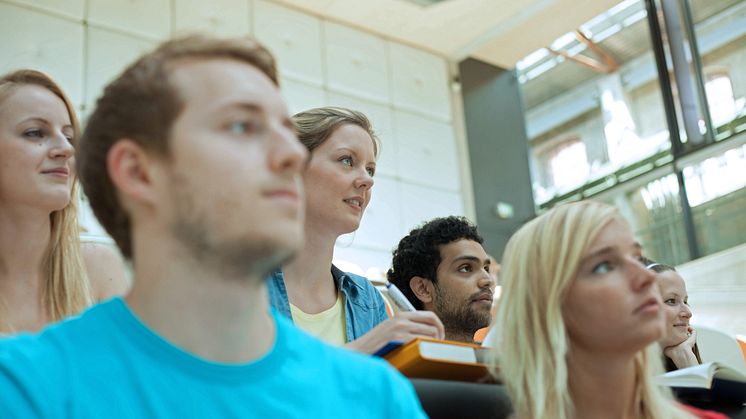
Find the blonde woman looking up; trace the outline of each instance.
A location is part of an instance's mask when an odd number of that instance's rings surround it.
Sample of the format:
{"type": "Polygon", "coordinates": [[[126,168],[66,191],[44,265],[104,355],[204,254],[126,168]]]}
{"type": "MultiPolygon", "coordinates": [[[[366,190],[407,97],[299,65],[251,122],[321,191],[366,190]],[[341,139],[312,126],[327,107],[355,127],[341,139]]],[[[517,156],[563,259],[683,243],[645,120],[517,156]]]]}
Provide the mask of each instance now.
{"type": "Polygon", "coordinates": [[[78,313],[93,302],[123,292],[126,288],[122,264],[115,252],[101,245],[89,244],[81,248],[77,218],[74,149],[80,130],[72,105],[58,85],[45,74],[32,70],[19,70],[0,77],[0,334],[40,330],[44,325],[78,313]]]}
{"type": "Polygon", "coordinates": [[[493,363],[498,356],[500,373],[512,400],[517,418],[583,419],[588,418],[686,418],[697,417],[673,400],[670,391],[656,385],[652,377],[663,372],[658,341],[664,333],[662,304],[655,275],[641,263],[641,246],[635,239],[629,226],[612,206],[592,202],[581,202],[558,206],[523,226],[508,242],[502,261],[502,297],[496,318],[493,363]]]}
{"type": "Polygon", "coordinates": [[[306,197],[305,243],[294,259],[268,279],[269,298],[274,308],[294,321],[298,327],[326,342],[371,354],[391,340],[406,341],[418,336],[442,339],[444,335],[443,325],[432,312],[422,311],[400,313],[388,319],[383,298],[366,278],[342,271],[332,264],[335,241],[339,236],[356,231],[372,195],[379,143],[366,116],[357,111],[334,107],[324,107],[301,112],[292,117],[300,140],[309,151],[310,156],[302,175],[306,197]]]}

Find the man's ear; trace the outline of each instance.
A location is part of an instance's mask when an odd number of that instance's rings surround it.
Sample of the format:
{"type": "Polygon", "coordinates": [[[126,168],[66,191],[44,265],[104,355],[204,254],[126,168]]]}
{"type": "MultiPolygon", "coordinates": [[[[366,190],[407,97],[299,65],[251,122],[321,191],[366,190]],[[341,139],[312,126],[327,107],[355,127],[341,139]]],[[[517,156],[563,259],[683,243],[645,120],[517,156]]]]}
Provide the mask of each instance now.
{"type": "Polygon", "coordinates": [[[415,276],[410,279],[409,285],[411,289],[417,298],[424,304],[432,303],[434,298],[434,285],[431,280],[419,276],[415,276]]]}
{"type": "Polygon", "coordinates": [[[112,146],[107,155],[107,168],[108,174],[113,184],[125,198],[148,205],[153,202],[156,194],[153,188],[153,161],[139,144],[129,139],[121,139],[112,146]]]}

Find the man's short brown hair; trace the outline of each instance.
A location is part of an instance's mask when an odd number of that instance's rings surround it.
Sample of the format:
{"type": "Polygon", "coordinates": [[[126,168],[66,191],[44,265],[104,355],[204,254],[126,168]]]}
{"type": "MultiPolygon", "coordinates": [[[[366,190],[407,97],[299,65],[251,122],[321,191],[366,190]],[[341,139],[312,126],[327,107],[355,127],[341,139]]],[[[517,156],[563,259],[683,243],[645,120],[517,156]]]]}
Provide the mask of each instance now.
{"type": "Polygon", "coordinates": [[[131,231],[129,215],[122,206],[107,171],[107,156],[110,149],[118,140],[126,138],[136,142],[145,149],[162,156],[168,156],[170,131],[184,104],[178,88],[170,82],[171,71],[181,62],[192,60],[231,59],[250,64],[266,74],[275,84],[279,85],[275,61],[270,52],[256,41],[247,38],[221,39],[202,36],[189,36],[165,42],[155,50],[143,56],[130,66],[115,80],[106,87],[89,119],[81,140],[77,158],[80,179],[94,213],[105,229],[113,238],[126,258],[132,259],[131,231]]]}

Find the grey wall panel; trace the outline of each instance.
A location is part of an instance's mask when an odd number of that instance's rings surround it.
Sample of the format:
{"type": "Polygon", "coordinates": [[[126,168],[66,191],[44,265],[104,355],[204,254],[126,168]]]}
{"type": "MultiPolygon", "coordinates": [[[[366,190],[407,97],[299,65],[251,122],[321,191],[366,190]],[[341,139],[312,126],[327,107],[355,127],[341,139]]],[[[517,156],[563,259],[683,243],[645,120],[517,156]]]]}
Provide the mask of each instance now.
{"type": "Polygon", "coordinates": [[[481,233],[485,239],[485,249],[500,261],[506,243],[514,231],[535,214],[529,167],[529,153],[519,84],[513,71],[502,69],[471,58],[459,63],[465,119],[472,173],[477,221],[481,233]],[[495,205],[499,202],[504,202],[513,206],[514,214],[510,219],[500,219],[495,214],[495,205]]]}

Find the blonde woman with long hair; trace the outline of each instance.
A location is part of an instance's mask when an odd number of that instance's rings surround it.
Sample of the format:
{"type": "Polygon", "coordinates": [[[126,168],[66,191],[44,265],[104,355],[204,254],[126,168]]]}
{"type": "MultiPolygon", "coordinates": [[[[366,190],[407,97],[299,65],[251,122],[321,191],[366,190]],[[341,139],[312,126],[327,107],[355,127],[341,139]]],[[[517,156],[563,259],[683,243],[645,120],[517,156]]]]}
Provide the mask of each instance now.
{"type": "Polygon", "coordinates": [[[676,403],[669,390],[656,385],[653,377],[663,372],[658,341],[664,333],[662,304],[653,273],[642,265],[641,245],[634,239],[630,227],[613,207],[595,202],[581,202],[559,206],[523,226],[508,242],[502,261],[502,296],[495,322],[493,363],[499,363],[500,374],[512,399],[516,418],[693,418],[695,411],[676,403]]]}
{"type": "Polygon", "coordinates": [[[39,330],[46,324],[78,313],[93,302],[124,292],[127,286],[121,261],[113,250],[101,245],[87,244],[81,250],[76,203],[77,188],[75,180],[74,147],[81,132],[72,105],[58,85],[45,74],[32,70],[19,70],[0,77],[0,334],[39,330]]]}

